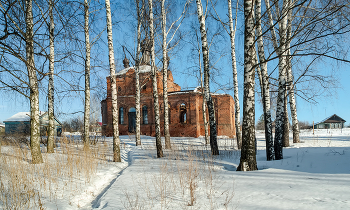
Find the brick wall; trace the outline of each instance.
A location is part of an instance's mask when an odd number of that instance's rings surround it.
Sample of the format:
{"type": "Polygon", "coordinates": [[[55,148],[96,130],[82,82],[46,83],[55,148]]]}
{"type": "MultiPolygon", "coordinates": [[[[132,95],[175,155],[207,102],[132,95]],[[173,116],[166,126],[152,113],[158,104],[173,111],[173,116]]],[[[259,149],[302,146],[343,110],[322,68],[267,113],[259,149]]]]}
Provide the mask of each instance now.
{"type": "MultiPolygon", "coordinates": [[[[204,128],[202,106],[203,97],[200,92],[188,91],[180,91],[181,87],[174,82],[171,71],[168,71],[168,81],[170,121],[170,135],[173,136],[193,137],[204,136],[204,128]],[[184,108],[186,111],[186,120],[184,121],[183,113],[184,108]]],[[[123,106],[124,114],[123,112],[124,123],[119,124],[119,129],[120,135],[127,135],[129,131],[129,124],[128,113],[130,109],[135,107],[135,71],[131,67],[125,74],[117,75],[118,109],[123,106]]],[[[153,105],[152,88],[150,72],[145,72],[140,75],[140,82],[142,86],[141,91],[141,135],[155,136],[154,111],[153,105]],[[143,123],[143,116],[142,107],[147,106],[148,124],[143,123]]],[[[223,95],[215,95],[214,93],[213,98],[215,106],[215,111],[219,136],[228,136],[232,138],[235,136],[234,116],[234,102],[232,96],[227,94],[223,95]]],[[[103,125],[102,129],[103,135],[112,136],[112,106],[111,101],[110,78],[107,76],[107,98],[101,102],[102,110],[102,119],[103,125]]],[[[164,125],[164,113],[162,77],[161,72],[157,72],[158,86],[159,100],[161,116],[161,124],[164,125]]],[[[161,130],[162,136],[164,131],[162,125],[161,130]]]]}

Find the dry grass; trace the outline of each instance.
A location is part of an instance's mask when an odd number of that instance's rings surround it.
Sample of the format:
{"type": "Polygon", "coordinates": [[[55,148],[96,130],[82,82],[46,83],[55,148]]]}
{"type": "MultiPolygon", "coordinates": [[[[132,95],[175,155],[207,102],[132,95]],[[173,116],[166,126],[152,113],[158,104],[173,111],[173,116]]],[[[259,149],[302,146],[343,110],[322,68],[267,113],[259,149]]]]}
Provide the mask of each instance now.
{"type": "Polygon", "coordinates": [[[31,160],[30,151],[23,139],[10,138],[3,142],[0,160],[0,205],[5,209],[43,209],[43,201],[46,200],[53,202],[58,199],[72,199],[82,186],[89,183],[95,174],[99,166],[105,164],[111,156],[108,151],[106,142],[94,143],[89,151],[84,151],[82,141],[74,140],[70,138],[62,137],[56,144],[55,153],[51,154],[45,153],[46,148],[42,147],[44,163],[36,165],[30,164],[31,160]]]}
{"type": "MultiPolygon", "coordinates": [[[[89,151],[84,151],[82,141],[71,137],[63,137],[56,144],[55,153],[47,154],[44,145],[42,148],[44,163],[37,165],[31,164],[31,157],[26,138],[8,139],[2,144],[0,160],[0,205],[5,209],[44,209],[44,202],[57,203],[61,198],[73,203],[76,195],[93,180],[98,169],[107,165],[112,159],[111,146],[101,139],[93,139],[89,151]]],[[[210,147],[205,145],[193,145],[187,142],[172,144],[172,150],[165,150],[166,157],[152,162],[160,165],[154,166],[154,171],[146,170],[135,179],[134,188],[130,182],[124,190],[125,199],[123,200],[125,209],[174,209],[198,208],[197,202],[206,202],[207,209],[216,209],[219,205],[227,209],[230,205],[234,195],[232,190],[221,189],[217,181],[215,170],[217,170],[215,160],[210,154],[210,147]],[[218,197],[222,198],[220,204],[216,203],[218,197]]],[[[221,156],[215,159],[231,157],[229,158],[238,158],[230,139],[220,145],[221,156]]],[[[144,145],[143,150],[155,151],[154,145],[144,145]]],[[[151,163],[145,159],[145,168],[151,163]]],[[[156,159],[156,156],[148,158],[156,159]]],[[[120,147],[125,147],[125,144],[120,147]]]]}
{"type": "MultiPolygon", "coordinates": [[[[134,180],[133,186],[129,186],[123,191],[126,198],[122,200],[125,209],[202,209],[204,205],[209,209],[216,209],[220,208],[227,209],[231,209],[234,192],[233,185],[231,190],[220,188],[224,185],[229,184],[225,181],[218,184],[218,178],[215,172],[217,167],[215,162],[215,158],[221,159],[224,158],[237,158],[236,150],[233,150],[232,140],[228,139],[220,148],[221,153],[220,157],[211,157],[210,146],[204,145],[194,145],[186,141],[181,143],[172,144],[172,149],[165,151],[165,158],[160,159],[152,163],[160,166],[154,166],[154,173],[148,170],[144,170],[143,174],[140,174],[140,178],[134,180]],[[219,202],[218,204],[218,198],[221,198],[219,202]],[[197,204],[198,202],[206,202],[197,204]]],[[[155,150],[149,146],[144,146],[144,150],[155,150]]],[[[144,160],[146,165],[148,159],[144,160]]],[[[156,159],[155,155],[153,158],[156,159]]]]}

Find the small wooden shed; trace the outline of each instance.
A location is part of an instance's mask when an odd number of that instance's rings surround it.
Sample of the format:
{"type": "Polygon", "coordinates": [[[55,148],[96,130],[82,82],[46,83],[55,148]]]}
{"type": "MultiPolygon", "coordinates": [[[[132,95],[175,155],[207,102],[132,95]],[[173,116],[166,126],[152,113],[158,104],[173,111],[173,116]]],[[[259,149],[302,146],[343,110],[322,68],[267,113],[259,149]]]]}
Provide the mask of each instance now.
{"type": "Polygon", "coordinates": [[[335,129],[344,128],[344,124],[346,121],[337,115],[335,114],[331,116],[320,122],[315,124],[314,127],[316,129],[335,129]]]}

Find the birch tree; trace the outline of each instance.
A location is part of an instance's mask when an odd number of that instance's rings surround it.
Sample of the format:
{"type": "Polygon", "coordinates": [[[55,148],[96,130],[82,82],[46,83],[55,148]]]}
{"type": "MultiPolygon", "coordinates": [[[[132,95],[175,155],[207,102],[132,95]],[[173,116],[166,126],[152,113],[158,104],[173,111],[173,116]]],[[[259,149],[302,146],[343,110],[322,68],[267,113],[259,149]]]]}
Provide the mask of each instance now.
{"type": "Polygon", "coordinates": [[[109,0],[105,0],[106,11],[107,33],[109,56],[110,75],[112,98],[112,115],[113,137],[113,161],[116,162],[121,162],[120,147],[119,129],[118,124],[118,116],[117,95],[116,81],[115,72],[114,51],[113,44],[112,24],[111,13],[110,2],[109,0]]]}
{"type": "MultiPolygon", "coordinates": [[[[271,59],[279,58],[279,70],[284,71],[284,76],[285,85],[289,91],[289,97],[293,126],[293,142],[298,142],[299,131],[297,119],[294,93],[296,89],[296,84],[310,81],[314,84],[316,80],[323,87],[328,87],[328,81],[324,80],[324,76],[309,72],[310,65],[322,57],[343,62],[349,62],[343,57],[339,57],[339,54],[345,55],[337,49],[342,49],[342,47],[336,40],[347,39],[344,35],[349,32],[349,19],[345,18],[348,8],[345,2],[339,1],[306,1],[294,2],[289,0],[281,1],[273,1],[273,6],[270,6],[270,0],[265,0],[266,8],[267,20],[271,34],[271,40],[276,57],[271,59]],[[301,61],[307,55],[311,61],[293,82],[292,62],[292,58],[299,57],[301,61]],[[278,38],[274,30],[278,27],[278,38]],[[280,2],[283,2],[282,7],[280,7],[280,2]]],[[[299,96],[307,100],[315,97],[314,95],[310,97],[305,93],[299,89],[299,96]]],[[[279,98],[278,110],[283,110],[282,105],[284,101],[279,98]]],[[[277,133],[276,137],[280,138],[281,129],[276,129],[277,133]]],[[[280,119],[276,120],[276,128],[279,127],[280,119]]],[[[278,111],[276,115],[281,118],[282,114],[278,111]]],[[[276,145],[281,150],[282,144],[276,145]]],[[[282,153],[278,152],[280,157],[279,158],[283,157],[282,153]]]]}
{"type": "Polygon", "coordinates": [[[198,30],[196,30],[196,26],[192,26],[191,30],[195,31],[194,35],[196,39],[196,42],[191,42],[193,47],[193,51],[196,51],[197,55],[196,54],[196,59],[198,59],[198,63],[196,63],[196,68],[198,64],[199,76],[198,81],[200,85],[201,94],[203,99],[201,104],[202,106],[202,115],[204,130],[204,135],[205,143],[206,145],[210,144],[209,127],[209,123],[207,117],[207,109],[205,97],[204,87],[203,74],[201,56],[202,52],[201,51],[201,43],[200,38],[198,34],[198,30]]]}
{"type": "MultiPolygon", "coordinates": [[[[141,111],[140,96],[141,98],[140,89],[140,80],[139,73],[140,61],[141,41],[141,23],[142,19],[141,14],[142,14],[139,0],[136,0],[137,20],[137,43],[135,72],[135,87],[136,93],[135,97],[136,117],[136,129],[135,134],[136,146],[142,145],[141,144],[141,138],[140,136],[141,130],[140,126],[141,122],[141,111]]],[[[143,4],[142,7],[143,9],[143,4]]]]}
{"type": "Polygon", "coordinates": [[[90,143],[89,126],[90,128],[90,60],[91,48],[90,44],[89,25],[89,4],[88,0],[84,0],[84,24],[85,44],[85,93],[84,114],[84,133],[83,137],[84,143],[84,149],[87,150],[89,149],[90,143]]]}
{"type": "Polygon", "coordinates": [[[254,5],[255,7],[254,0],[244,0],[244,21],[245,25],[244,38],[244,86],[243,109],[243,114],[242,137],[242,145],[240,162],[238,168],[237,166],[237,171],[248,171],[257,170],[256,156],[255,141],[255,98],[254,85],[255,73],[254,62],[256,54],[254,50],[255,48],[255,40],[254,5]]]}
{"type": "Polygon", "coordinates": [[[160,125],[160,118],[159,103],[157,85],[157,75],[155,63],[155,56],[154,35],[154,26],[153,21],[154,23],[153,14],[153,0],[148,0],[149,6],[149,25],[150,35],[151,55],[151,69],[152,85],[153,89],[154,109],[155,124],[156,142],[157,154],[157,158],[159,158],[163,157],[162,144],[161,140],[160,125]]]}
{"type": "MultiPolygon", "coordinates": [[[[269,23],[272,39],[273,45],[277,55],[278,55],[281,63],[278,68],[285,68],[280,71],[286,74],[284,77],[286,81],[285,88],[290,86],[293,82],[291,76],[291,57],[283,57],[290,54],[291,29],[291,18],[292,12],[290,5],[291,1],[287,0],[283,1],[282,13],[280,14],[277,1],[275,5],[277,14],[280,18],[279,25],[280,43],[279,47],[278,44],[277,37],[274,30],[274,26],[272,14],[270,5],[269,0],[265,0],[265,4],[266,4],[269,23]]],[[[294,90],[292,92],[292,98],[289,94],[290,100],[290,104],[292,116],[293,128],[293,142],[299,142],[299,130],[295,103],[294,90]]],[[[277,106],[283,106],[280,102],[277,106]]],[[[278,141],[280,134],[276,136],[278,141]]],[[[287,125],[281,125],[286,128],[287,128],[287,125]]],[[[283,130],[276,130],[277,133],[283,130]]],[[[283,136],[286,136],[285,130],[284,132],[283,136]]],[[[278,147],[282,146],[279,143],[277,146],[278,147]]],[[[278,153],[280,153],[281,149],[278,149],[278,153]]],[[[281,110],[281,108],[277,108],[277,110],[281,110]]]]}
{"type": "Polygon", "coordinates": [[[165,149],[170,149],[171,147],[170,138],[169,123],[169,119],[168,98],[168,93],[167,82],[168,74],[167,76],[168,66],[167,45],[167,37],[166,22],[165,1],[166,0],[162,0],[161,2],[161,6],[162,26],[162,37],[163,67],[163,71],[162,69],[163,75],[163,97],[164,117],[164,129],[165,145],[165,149]]]}
{"type": "Polygon", "coordinates": [[[48,95],[48,112],[49,122],[47,142],[47,152],[50,153],[54,153],[55,129],[54,108],[54,27],[53,8],[54,4],[53,0],[50,0],[49,3],[49,19],[50,17],[49,32],[50,51],[49,58],[49,74],[48,95]]]}
{"type": "MultiPolygon", "coordinates": [[[[202,107],[203,121],[205,136],[205,144],[209,144],[210,143],[208,125],[209,127],[209,124],[207,118],[207,109],[206,105],[205,96],[203,80],[203,73],[201,65],[201,56],[200,43],[197,36],[198,50],[198,62],[200,74],[200,81],[202,96],[203,96],[202,107]]],[[[197,35],[197,33],[195,34],[197,35]]]]}
{"type": "Polygon", "coordinates": [[[297,116],[296,102],[295,99],[293,81],[294,79],[292,73],[292,60],[290,46],[291,48],[292,32],[292,19],[293,21],[292,14],[294,2],[290,0],[289,2],[290,2],[287,15],[288,13],[287,21],[288,19],[287,28],[287,41],[286,46],[288,50],[287,51],[287,55],[288,55],[286,59],[287,63],[287,77],[289,94],[289,98],[291,114],[292,121],[293,139],[293,143],[300,143],[299,132],[299,124],[297,116]]]}
{"type": "Polygon", "coordinates": [[[1,77],[0,83],[6,88],[10,89],[19,93],[29,99],[30,105],[30,146],[33,164],[38,164],[43,162],[40,146],[39,95],[39,82],[47,74],[40,70],[45,69],[42,65],[38,70],[35,60],[35,54],[50,57],[45,54],[45,47],[43,47],[42,43],[34,39],[35,31],[37,36],[41,32],[43,23],[46,17],[38,15],[41,9],[39,4],[37,4],[39,12],[34,16],[38,18],[34,22],[33,9],[33,4],[32,0],[25,0],[27,1],[1,2],[0,10],[3,16],[2,15],[1,23],[3,27],[0,39],[2,58],[0,63],[2,76],[6,73],[11,77],[6,81],[5,77],[1,77]],[[26,68],[22,71],[22,64],[24,64],[26,68]],[[34,23],[37,24],[34,31],[34,23]],[[35,46],[37,51],[35,53],[35,46]]]}
{"type": "Polygon", "coordinates": [[[185,15],[186,10],[188,2],[187,0],[185,4],[183,12],[182,13],[178,19],[171,23],[168,29],[167,28],[167,19],[166,17],[168,12],[166,10],[165,0],[161,0],[161,4],[162,30],[162,55],[163,67],[162,71],[163,75],[163,93],[164,115],[164,129],[165,145],[165,149],[170,149],[171,147],[170,137],[169,124],[169,117],[168,96],[168,86],[167,82],[168,78],[168,65],[169,61],[168,52],[168,44],[171,42],[180,26],[185,15]],[[169,40],[167,39],[168,35],[173,28],[174,24],[179,21],[181,21],[180,22],[171,35],[169,40]]]}
{"type": "Polygon", "coordinates": [[[25,15],[26,31],[25,35],[26,37],[26,64],[28,73],[30,89],[30,94],[29,98],[30,102],[30,141],[32,160],[33,164],[43,163],[40,147],[40,131],[39,108],[39,92],[38,83],[35,66],[34,55],[34,49],[33,26],[33,17],[32,4],[32,0],[26,0],[26,17],[25,15]]]}
{"type": "Polygon", "coordinates": [[[258,53],[260,64],[261,73],[260,82],[262,99],[263,103],[264,119],[265,134],[266,148],[266,156],[268,161],[274,159],[274,148],[273,144],[272,125],[271,115],[270,100],[270,91],[268,75],[267,62],[265,56],[264,44],[263,39],[262,33],[261,18],[261,0],[256,0],[256,33],[257,39],[258,53]]]}
{"type": "MultiPolygon", "coordinates": [[[[292,72],[291,59],[292,59],[290,55],[290,48],[292,24],[292,16],[291,18],[292,12],[292,1],[290,0],[285,0],[283,6],[286,12],[281,15],[285,16],[285,20],[283,21],[287,21],[286,25],[283,29],[285,30],[282,33],[286,34],[285,43],[286,57],[284,58],[286,63],[285,65],[286,77],[286,91],[289,91],[288,96],[286,92],[285,96],[290,98],[289,103],[290,101],[290,106],[292,118],[293,130],[293,142],[297,143],[298,141],[299,143],[299,128],[298,123],[296,106],[295,102],[294,91],[292,88],[293,81],[292,72]]],[[[289,122],[288,125],[284,125],[284,141],[283,146],[289,146],[289,122]],[[287,141],[287,134],[288,136],[288,144],[287,141]]],[[[288,111],[287,106],[287,102],[285,102],[285,112],[287,112],[288,111]]],[[[288,113],[286,113],[284,117],[288,118],[288,113]]],[[[289,121],[285,118],[285,122],[289,121]]],[[[287,100],[289,99],[284,99],[287,100]]]]}
{"type": "MultiPolygon", "coordinates": [[[[235,112],[235,120],[236,134],[238,149],[241,149],[242,141],[242,135],[240,127],[240,107],[239,102],[238,87],[237,68],[236,63],[235,42],[235,36],[237,23],[237,19],[236,17],[235,27],[233,24],[232,9],[232,5],[231,0],[228,0],[228,7],[229,25],[230,31],[229,36],[230,34],[231,48],[231,56],[232,64],[233,78],[234,92],[235,112]]],[[[237,4],[238,6],[238,2],[237,0],[237,4]]]]}
{"type": "Polygon", "coordinates": [[[205,17],[203,13],[203,8],[201,0],[196,0],[197,8],[197,13],[200,26],[201,39],[202,45],[203,62],[204,78],[204,82],[205,102],[206,100],[209,115],[210,133],[210,143],[212,154],[213,155],[219,155],[219,152],[217,142],[217,131],[215,118],[214,107],[213,101],[210,92],[209,79],[210,75],[209,68],[209,49],[207,39],[206,29],[205,22],[205,17]]]}
{"type": "Polygon", "coordinates": [[[284,125],[283,142],[283,147],[289,147],[289,125],[288,108],[288,102],[287,91],[285,91],[285,95],[284,108],[284,125]]]}
{"type": "MultiPolygon", "coordinates": [[[[278,70],[279,68],[278,88],[277,105],[275,125],[275,137],[274,142],[275,156],[276,160],[283,159],[283,152],[282,148],[283,144],[284,126],[284,121],[285,115],[284,108],[286,85],[286,49],[285,45],[286,41],[286,34],[285,34],[287,26],[287,20],[286,16],[287,8],[286,1],[283,2],[282,12],[281,15],[281,19],[278,23],[279,27],[279,47],[277,41],[277,37],[275,33],[274,26],[271,9],[269,2],[269,0],[265,0],[267,10],[268,20],[272,37],[272,42],[277,55],[278,55],[279,59],[278,70]]],[[[279,11],[278,5],[274,7],[277,9],[276,13],[280,14],[279,11]]]]}

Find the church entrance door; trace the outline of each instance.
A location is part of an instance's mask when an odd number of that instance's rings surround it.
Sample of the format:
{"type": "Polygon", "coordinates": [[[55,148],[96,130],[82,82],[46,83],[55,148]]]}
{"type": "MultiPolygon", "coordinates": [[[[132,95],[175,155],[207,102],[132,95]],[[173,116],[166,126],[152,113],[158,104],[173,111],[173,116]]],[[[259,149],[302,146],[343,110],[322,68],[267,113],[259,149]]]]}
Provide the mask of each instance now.
{"type": "Polygon", "coordinates": [[[128,114],[128,131],[131,133],[135,133],[136,127],[136,109],[134,108],[130,108],[128,114]]]}

